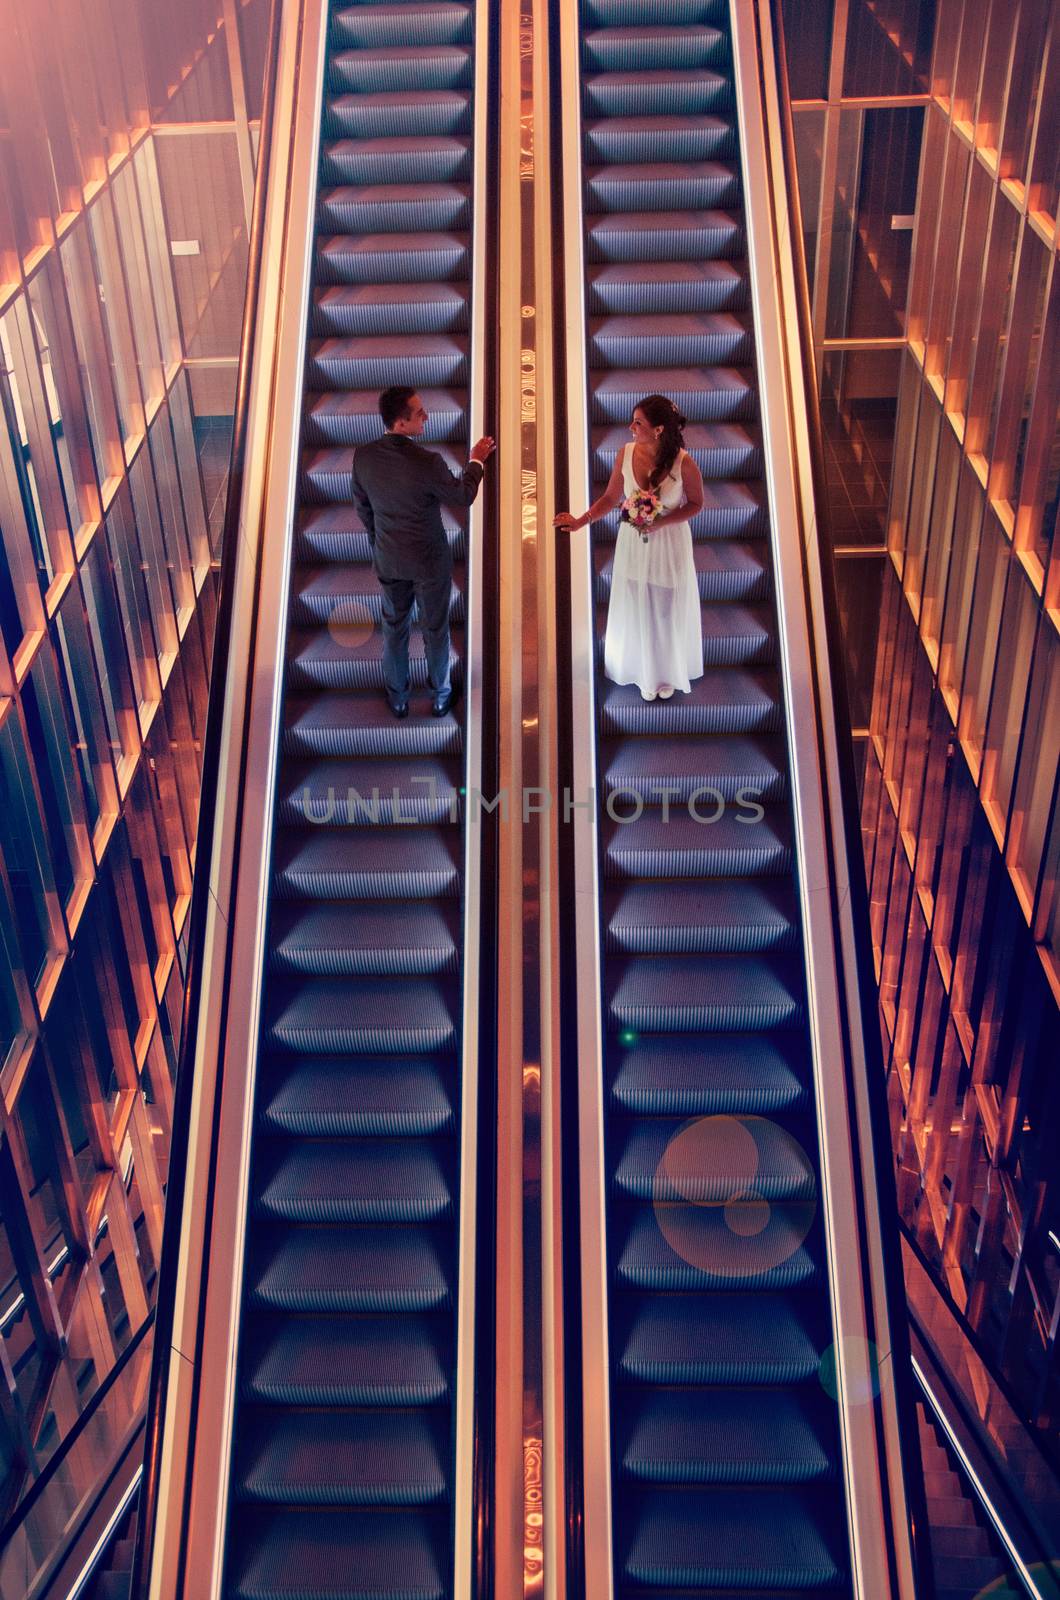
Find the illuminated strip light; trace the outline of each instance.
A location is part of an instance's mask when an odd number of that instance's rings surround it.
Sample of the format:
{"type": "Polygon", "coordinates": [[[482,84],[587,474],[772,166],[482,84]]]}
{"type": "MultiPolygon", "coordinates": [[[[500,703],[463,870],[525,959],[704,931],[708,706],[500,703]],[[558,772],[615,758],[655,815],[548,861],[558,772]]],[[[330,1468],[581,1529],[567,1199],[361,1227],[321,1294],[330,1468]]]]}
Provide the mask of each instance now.
{"type": "Polygon", "coordinates": [[[68,1593],[67,1600],[78,1600],[85,1588],[86,1583],[94,1576],[96,1566],[103,1552],[113,1536],[115,1529],[127,1511],[139,1487],[143,1472],[142,1462],[137,1468],[125,1491],[68,1593]]]}
{"type": "Polygon", "coordinates": [[[1020,1555],[1002,1519],[987,1490],[964,1450],[917,1360],[912,1357],[912,1369],[951,1447],[959,1459],[961,1466],[1028,1594],[1036,1600],[1049,1600],[1020,1555]]]}

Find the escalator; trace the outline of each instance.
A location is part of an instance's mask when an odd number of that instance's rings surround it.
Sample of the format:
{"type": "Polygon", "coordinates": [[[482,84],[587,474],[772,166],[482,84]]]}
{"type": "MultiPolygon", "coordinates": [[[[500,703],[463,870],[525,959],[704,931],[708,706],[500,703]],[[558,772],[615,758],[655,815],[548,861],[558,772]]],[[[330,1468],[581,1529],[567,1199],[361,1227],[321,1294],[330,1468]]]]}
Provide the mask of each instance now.
{"type": "MultiPolygon", "coordinates": [[[[412,632],[410,714],[396,720],[383,693],[381,599],[367,534],[350,503],[353,450],[382,432],[377,395],[395,383],[418,390],[430,415],[423,441],[461,472],[473,422],[481,431],[485,353],[475,336],[485,219],[476,219],[476,17],[474,4],[428,1],[307,8],[300,47],[323,81],[320,133],[303,145],[319,151],[312,256],[292,237],[309,270],[300,455],[292,475],[285,640],[275,687],[271,835],[259,924],[260,1027],[246,1113],[244,1199],[228,1200],[222,1140],[226,1121],[239,1121],[238,1063],[228,1068],[213,1161],[217,1196],[207,1280],[222,1277],[227,1216],[238,1233],[228,1349],[210,1353],[209,1299],[201,1339],[201,1395],[220,1393],[234,1370],[230,1428],[219,1451],[205,1442],[212,1419],[201,1401],[189,1456],[190,1548],[224,1548],[222,1580],[197,1573],[192,1553],[175,1592],[223,1594],[229,1600],[351,1600],[392,1595],[427,1600],[453,1593],[472,1559],[474,1362],[476,1173],[474,1061],[479,1028],[465,946],[477,936],[478,864],[464,825],[463,789],[480,775],[467,761],[482,729],[469,715],[469,595],[481,581],[467,512],[442,508],[454,562],[451,666],[455,705],[433,716],[419,627],[412,632]],[[227,1508],[209,1533],[210,1471],[227,1508]]],[[[253,807],[270,782],[251,768],[239,791],[253,807]]],[[[254,988],[255,974],[235,971],[225,996],[254,988]]],[[[167,1567],[158,1533],[153,1571],[167,1567]]],[[[309,66],[287,79],[297,96],[309,66]]],[[[257,581],[269,582],[267,545],[257,581]]]]}
{"type": "MultiPolygon", "coordinates": [[[[304,446],[277,804],[265,1022],[255,1112],[255,1149],[226,1593],[239,1600],[287,1594],[296,1575],[316,1593],[441,1594],[452,1565],[460,1106],[463,835],[459,801],[464,749],[462,700],[442,718],[428,716],[425,661],[414,642],[412,715],[395,722],[383,697],[379,592],[366,535],[349,506],[352,448],[379,434],[378,390],[393,382],[418,389],[430,414],[427,437],[458,471],[468,443],[471,162],[473,52],[471,7],[429,0],[422,5],[367,5],[334,11],[329,49],[313,307],[308,346],[304,446]]],[[[452,679],[461,687],[467,518],[447,516],[454,559],[452,679]]]]}
{"type": "MultiPolygon", "coordinates": [[[[688,419],[684,443],[704,474],[705,505],[691,525],[700,598],[704,673],[689,693],[652,701],[603,677],[602,652],[618,516],[593,524],[591,560],[595,630],[598,931],[601,1087],[601,1320],[609,1354],[606,1405],[610,1460],[594,1467],[587,1423],[586,1494],[601,1473],[610,1473],[609,1587],[595,1594],[704,1596],[868,1593],[854,1584],[835,1364],[833,1313],[799,881],[774,555],[759,404],[729,8],[715,0],[583,0],[576,47],[580,67],[584,313],[590,499],[601,495],[639,399],[657,392],[672,398],[688,419]]],[[[592,1211],[582,1214],[585,1234],[600,1228],[592,1211]]]]}

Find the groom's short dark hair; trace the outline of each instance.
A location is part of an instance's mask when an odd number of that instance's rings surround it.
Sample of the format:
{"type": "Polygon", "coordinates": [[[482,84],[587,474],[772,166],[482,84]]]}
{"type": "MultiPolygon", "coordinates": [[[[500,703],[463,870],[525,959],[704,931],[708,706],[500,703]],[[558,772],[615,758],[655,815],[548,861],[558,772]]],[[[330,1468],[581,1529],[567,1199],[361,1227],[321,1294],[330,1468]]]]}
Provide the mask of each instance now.
{"type": "Polygon", "coordinates": [[[396,421],[407,417],[410,399],[418,392],[413,388],[402,386],[390,386],[380,394],[378,402],[379,411],[385,428],[390,430],[396,421]]]}

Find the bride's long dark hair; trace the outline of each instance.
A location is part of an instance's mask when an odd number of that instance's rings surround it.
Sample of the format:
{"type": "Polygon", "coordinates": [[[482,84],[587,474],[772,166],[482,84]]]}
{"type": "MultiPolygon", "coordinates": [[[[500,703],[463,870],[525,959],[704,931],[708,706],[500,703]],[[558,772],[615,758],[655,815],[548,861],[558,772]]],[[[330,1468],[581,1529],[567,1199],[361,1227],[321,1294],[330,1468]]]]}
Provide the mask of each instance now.
{"type": "Polygon", "coordinates": [[[651,427],[661,427],[663,431],[658,442],[658,457],[649,479],[651,488],[658,488],[668,476],[684,443],[683,430],[687,420],[670,399],[662,395],[652,394],[641,400],[633,409],[640,411],[651,427]]]}

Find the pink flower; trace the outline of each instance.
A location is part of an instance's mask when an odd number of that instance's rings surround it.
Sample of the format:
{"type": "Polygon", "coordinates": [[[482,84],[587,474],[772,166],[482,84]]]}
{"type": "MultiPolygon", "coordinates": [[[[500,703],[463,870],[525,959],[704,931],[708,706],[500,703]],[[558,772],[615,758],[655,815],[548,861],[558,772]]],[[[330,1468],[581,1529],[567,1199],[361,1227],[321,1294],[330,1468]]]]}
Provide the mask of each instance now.
{"type": "Polygon", "coordinates": [[[628,522],[638,531],[643,542],[648,542],[647,530],[661,513],[661,500],[654,490],[637,488],[621,503],[620,520],[628,522]]]}

